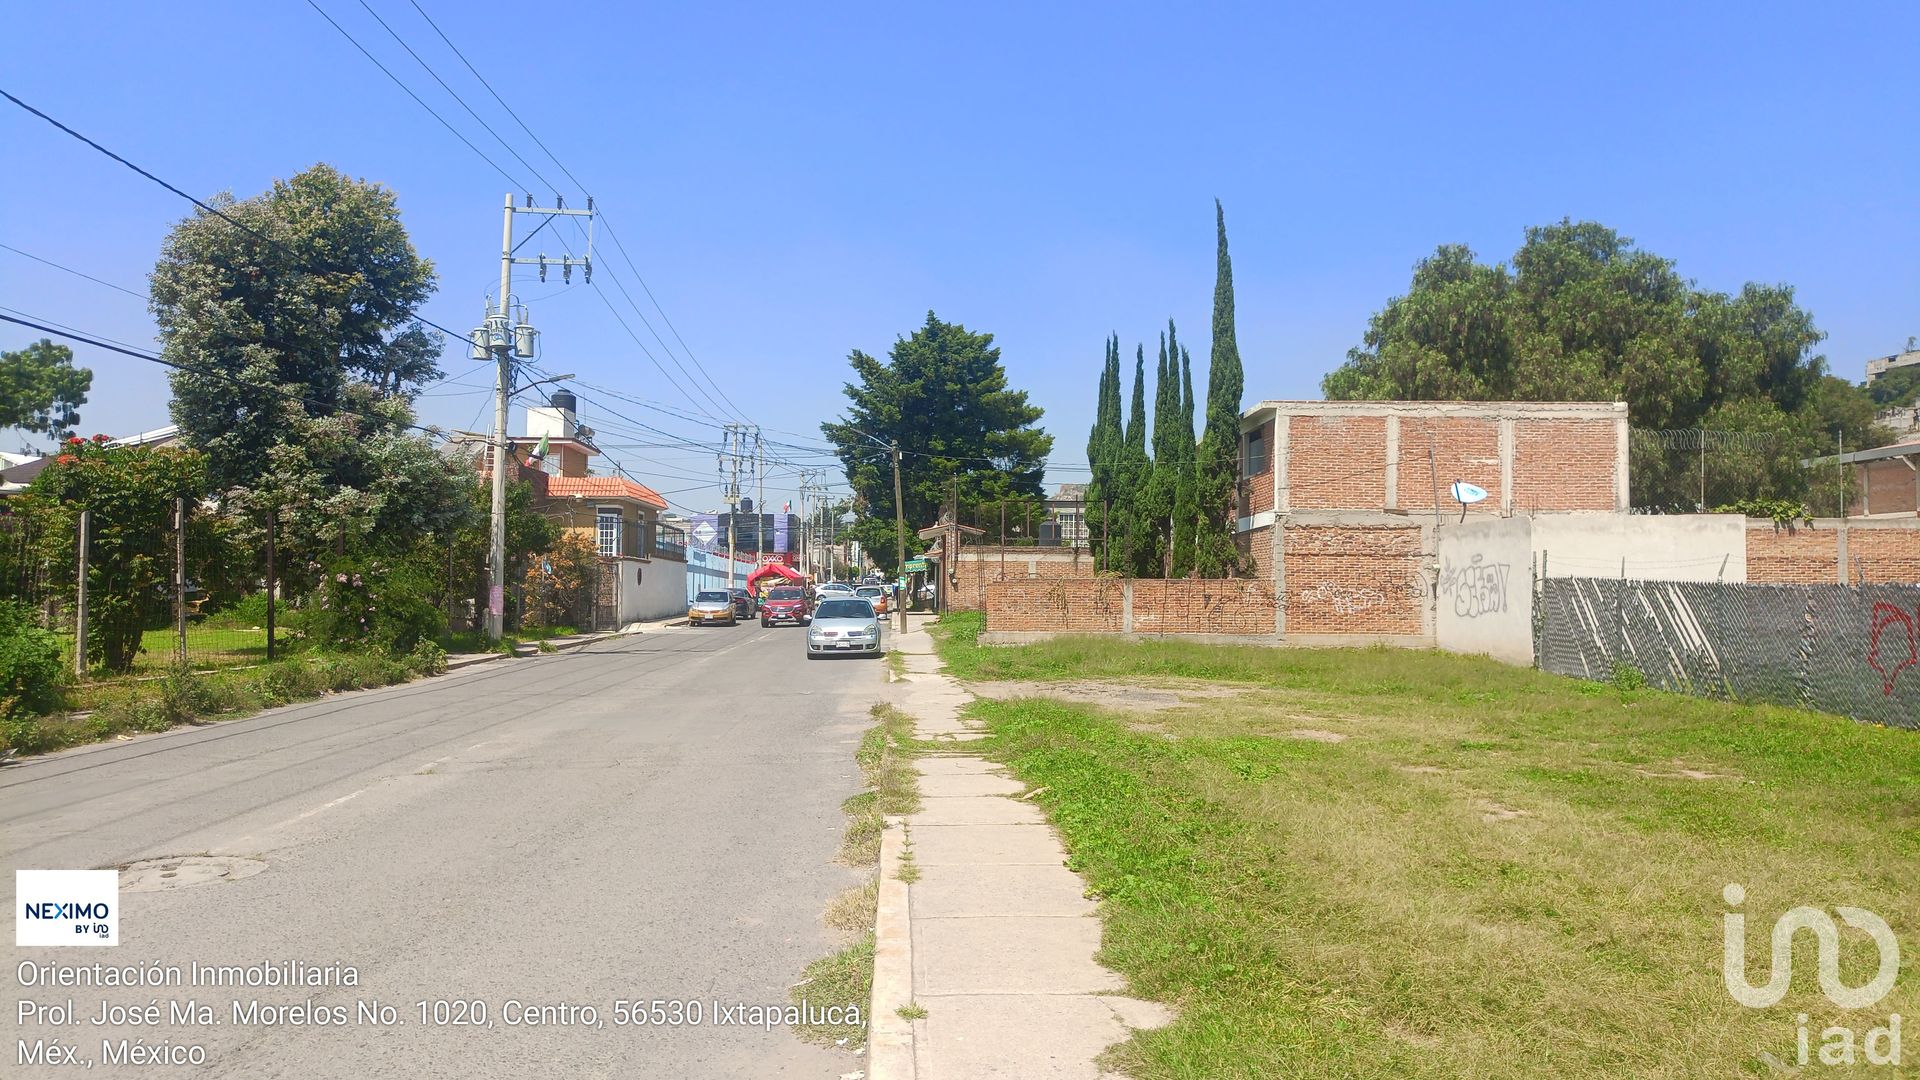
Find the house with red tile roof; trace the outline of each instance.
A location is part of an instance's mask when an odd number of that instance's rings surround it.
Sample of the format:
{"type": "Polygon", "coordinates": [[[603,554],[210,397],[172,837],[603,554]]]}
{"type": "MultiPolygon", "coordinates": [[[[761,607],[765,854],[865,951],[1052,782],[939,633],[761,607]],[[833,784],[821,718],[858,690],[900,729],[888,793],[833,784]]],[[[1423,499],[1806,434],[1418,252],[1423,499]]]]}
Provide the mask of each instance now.
{"type": "MultiPolygon", "coordinates": [[[[552,394],[550,406],[527,409],[527,434],[510,438],[510,479],[526,481],[533,489],[536,509],[594,545],[600,557],[599,578],[589,619],[593,629],[615,629],[633,622],[667,618],[685,611],[685,533],[659,520],[669,505],[653,488],[624,475],[593,474],[590,462],[602,453],[593,443],[591,430],[578,424],[574,395],[563,392],[552,394]]],[[[483,436],[463,440],[477,449],[476,459],[482,475],[490,475],[491,450],[483,436]]]]}

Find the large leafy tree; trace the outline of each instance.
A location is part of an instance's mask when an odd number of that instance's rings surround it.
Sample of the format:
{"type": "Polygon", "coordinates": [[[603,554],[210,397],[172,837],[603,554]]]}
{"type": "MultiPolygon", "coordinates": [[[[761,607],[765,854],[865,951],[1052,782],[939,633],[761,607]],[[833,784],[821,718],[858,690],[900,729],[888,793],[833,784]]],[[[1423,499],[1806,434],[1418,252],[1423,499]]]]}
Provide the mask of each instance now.
{"type": "MultiPolygon", "coordinates": [[[[1677,273],[1673,264],[1598,223],[1566,221],[1529,229],[1511,264],[1484,265],[1465,246],[1445,245],[1416,266],[1409,291],[1373,316],[1363,343],[1322,384],[1329,399],[1622,400],[1633,424],[1641,429],[1704,429],[1742,438],[1719,438],[1738,451],[1720,455],[1715,487],[1755,498],[1802,498],[1809,493],[1798,459],[1831,447],[1833,434],[1820,430],[1835,415],[1865,436],[1858,407],[1822,384],[1826,362],[1812,350],[1823,337],[1787,286],[1747,284],[1735,295],[1700,289],[1677,273]]],[[[1699,503],[1696,453],[1641,452],[1632,457],[1634,504],[1692,510],[1699,503]]]]}
{"type": "Polygon", "coordinates": [[[897,339],[885,362],[855,349],[848,358],[858,381],[844,385],[850,405],[842,419],[821,425],[824,436],[834,445],[855,495],[855,521],[848,531],[884,571],[897,573],[895,507],[891,447],[899,450],[907,551],[925,550],[914,531],[932,524],[957,489],[961,506],[1007,505],[1009,516],[1024,516],[1042,500],[1041,479],[1053,439],[1036,426],[1044,411],[1028,403],[1026,392],[1011,389],[991,334],[971,332],[959,324],[943,322],[930,310],[924,325],[905,338],[897,339]]]}
{"type": "Polygon", "coordinates": [[[63,438],[79,423],[78,407],[86,402],[92,376],[90,369],[73,366],[71,349],[43,338],[21,349],[0,353],[0,425],[63,438]]]}
{"type": "Polygon", "coordinates": [[[1237,347],[1232,273],[1222,207],[1216,199],[1217,259],[1205,432],[1197,451],[1195,474],[1196,530],[1195,569],[1200,577],[1224,577],[1236,572],[1239,562],[1235,536],[1238,513],[1237,497],[1240,441],[1240,412],[1244,375],[1237,347]]]}
{"type": "Polygon", "coordinates": [[[151,278],[152,308],[160,327],[164,356],[181,367],[171,376],[173,416],[189,444],[204,451],[216,487],[250,487],[273,468],[274,448],[318,436],[308,422],[360,411],[385,398],[406,397],[437,376],[438,340],[420,328],[414,314],[435,287],[433,265],[416,253],[401,223],[395,194],[380,185],[356,181],[322,163],[246,201],[224,197],[213,202],[224,217],[200,211],[173,228],[151,278]]]}

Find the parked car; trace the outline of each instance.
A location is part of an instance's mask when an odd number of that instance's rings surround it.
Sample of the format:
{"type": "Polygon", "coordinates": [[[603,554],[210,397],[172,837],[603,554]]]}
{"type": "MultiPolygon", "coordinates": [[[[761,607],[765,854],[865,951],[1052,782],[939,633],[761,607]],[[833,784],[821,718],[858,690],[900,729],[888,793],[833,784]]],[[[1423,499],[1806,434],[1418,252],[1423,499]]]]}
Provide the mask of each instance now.
{"type": "Polygon", "coordinates": [[[878,615],[888,615],[890,608],[890,599],[888,591],[884,586],[874,585],[860,586],[855,592],[855,596],[869,600],[878,615]]]}
{"type": "Polygon", "coordinates": [[[745,589],[734,589],[731,594],[737,618],[742,619],[751,619],[757,614],[758,602],[752,593],[745,589]]]}
{"type": "Polygon", "coordinates": [[[739,616],[736,605],[727,592],[719,590],[699,591],[688,609],[688,621],[691,626],[712,625],[737,625],[739,616]]]}
{"type": "Polygon", "coordinates": [[[761,607],[760,616],[761,626],[766,627],[780,624],[805,625],[811,620],[812,607],[803,588],[795,586],[780,586],[769,590],[761,607]]]}
{"type": "Polygon", "coordinates": [[[807,629],[807,656],[809,660],[825,656],[845,654],[877,657],[883,655],[882,622],[871,603],[862,597],[827,599],[818,606],[807,629]]]}
{"type": "Polygon", "coordinates": [[[831,594],[843,596],[854,594],[854,587],[844,582],[828,582],[819,585],[816,591],[823,596],[831,594]]]}

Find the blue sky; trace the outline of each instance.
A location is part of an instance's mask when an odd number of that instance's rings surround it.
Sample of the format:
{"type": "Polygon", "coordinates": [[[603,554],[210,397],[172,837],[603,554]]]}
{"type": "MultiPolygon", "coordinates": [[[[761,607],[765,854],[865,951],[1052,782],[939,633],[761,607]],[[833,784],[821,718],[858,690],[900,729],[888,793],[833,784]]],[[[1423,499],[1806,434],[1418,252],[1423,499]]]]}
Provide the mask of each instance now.
{"type": "MultiPolygon", "coordinates": [[[[930,310],[996,336],[1012,380],[1044,408],[1059,463],[1083,462],[1104,336],[1149,344],[1171,315],[1204,371],[1213,276],[1212,199],[1226,204],[1248,398],[1317,397],[1319,382],[1436,244],[1464,241],[1489,260],[1509,256],[1527,226],[1573,216],[1611,224],[1709,288],[1786,281],[1830,336],[1822,351],[1847,378],[1920,331],[1920,95],[1914,88],[1920,4],[1699,4],[1217,5],[525,5],[418,0],[566,166],[589,185],[690,351],[688,356],[615,254],[602,244],[595,290],[516,279],[543,333],[545,367],[683,412],[724,410],[676,384],[697,359],[744,414],[771,429],[810,434],[839,408],[849,349],[881,353],[930,310]],[[671,347],[662,348],[627,306],[606,268],[623,281],[671,347]],[[669,375],[643,356],[608,307],[619,310],[669,375]]],[[[442,276],[426,315],[454,329],[472,326],[497,279],[500,200],[512,185],[410,100],[302,0],[209,9],[144,4],[15,6],[4,87],[195,195],[252,193],[319,160],[395,188],[414,241],[442,276]]],[[[140,292],[162,237],[188,205],[1,101],[0,242],[140,292]]],[[[0,250],[0,305],[150,348],[153,325],[139,300],[0,250]]],[[[81,428],[122,434],[167,423],[165,378],[155,366],[78,347],[97,375],[81,428]]],[[[356,0],[317,2],[477,146],[548,202],[550,193],[405,54],[356,0]]],[[[535,168],[566,183],[404,0],[366,1],[535,168]]],[[[686,508],[716,503],[711,449],[646,447],[613,453],[686,508]]],[[[484,377],[455,348],[444,363],[452,382],[421,402],[426,420],[460,428],[484,423],[484,377]]],[[[712,447],[713,428],[590,392],[631,418],[712,447]]],[[[591,402],[582,416],[609,444],[648,441],[591,402]]],[[[0,324],[1,348],[39,335],[0,324]]],[[[767,485],[776,505],[795,481],[779,473],[767,485]]]]}

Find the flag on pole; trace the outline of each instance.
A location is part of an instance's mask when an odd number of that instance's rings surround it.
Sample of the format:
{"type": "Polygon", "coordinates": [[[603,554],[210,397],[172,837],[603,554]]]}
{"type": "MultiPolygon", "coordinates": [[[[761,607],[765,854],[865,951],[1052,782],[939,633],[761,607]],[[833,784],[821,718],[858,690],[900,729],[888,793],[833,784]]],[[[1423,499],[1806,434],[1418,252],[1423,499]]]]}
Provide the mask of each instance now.
{"type": "Polygon", "coordinates": [[[791,514],[791,502],[790,500],[783,503],[783,514],[791,514]]]}
{"type": "Polygon", "coordinates": [[[543,434],[536,448],[528,458],[527,465],[533,467],[543,462],[549,448],[549,435],[543,434]]]}

